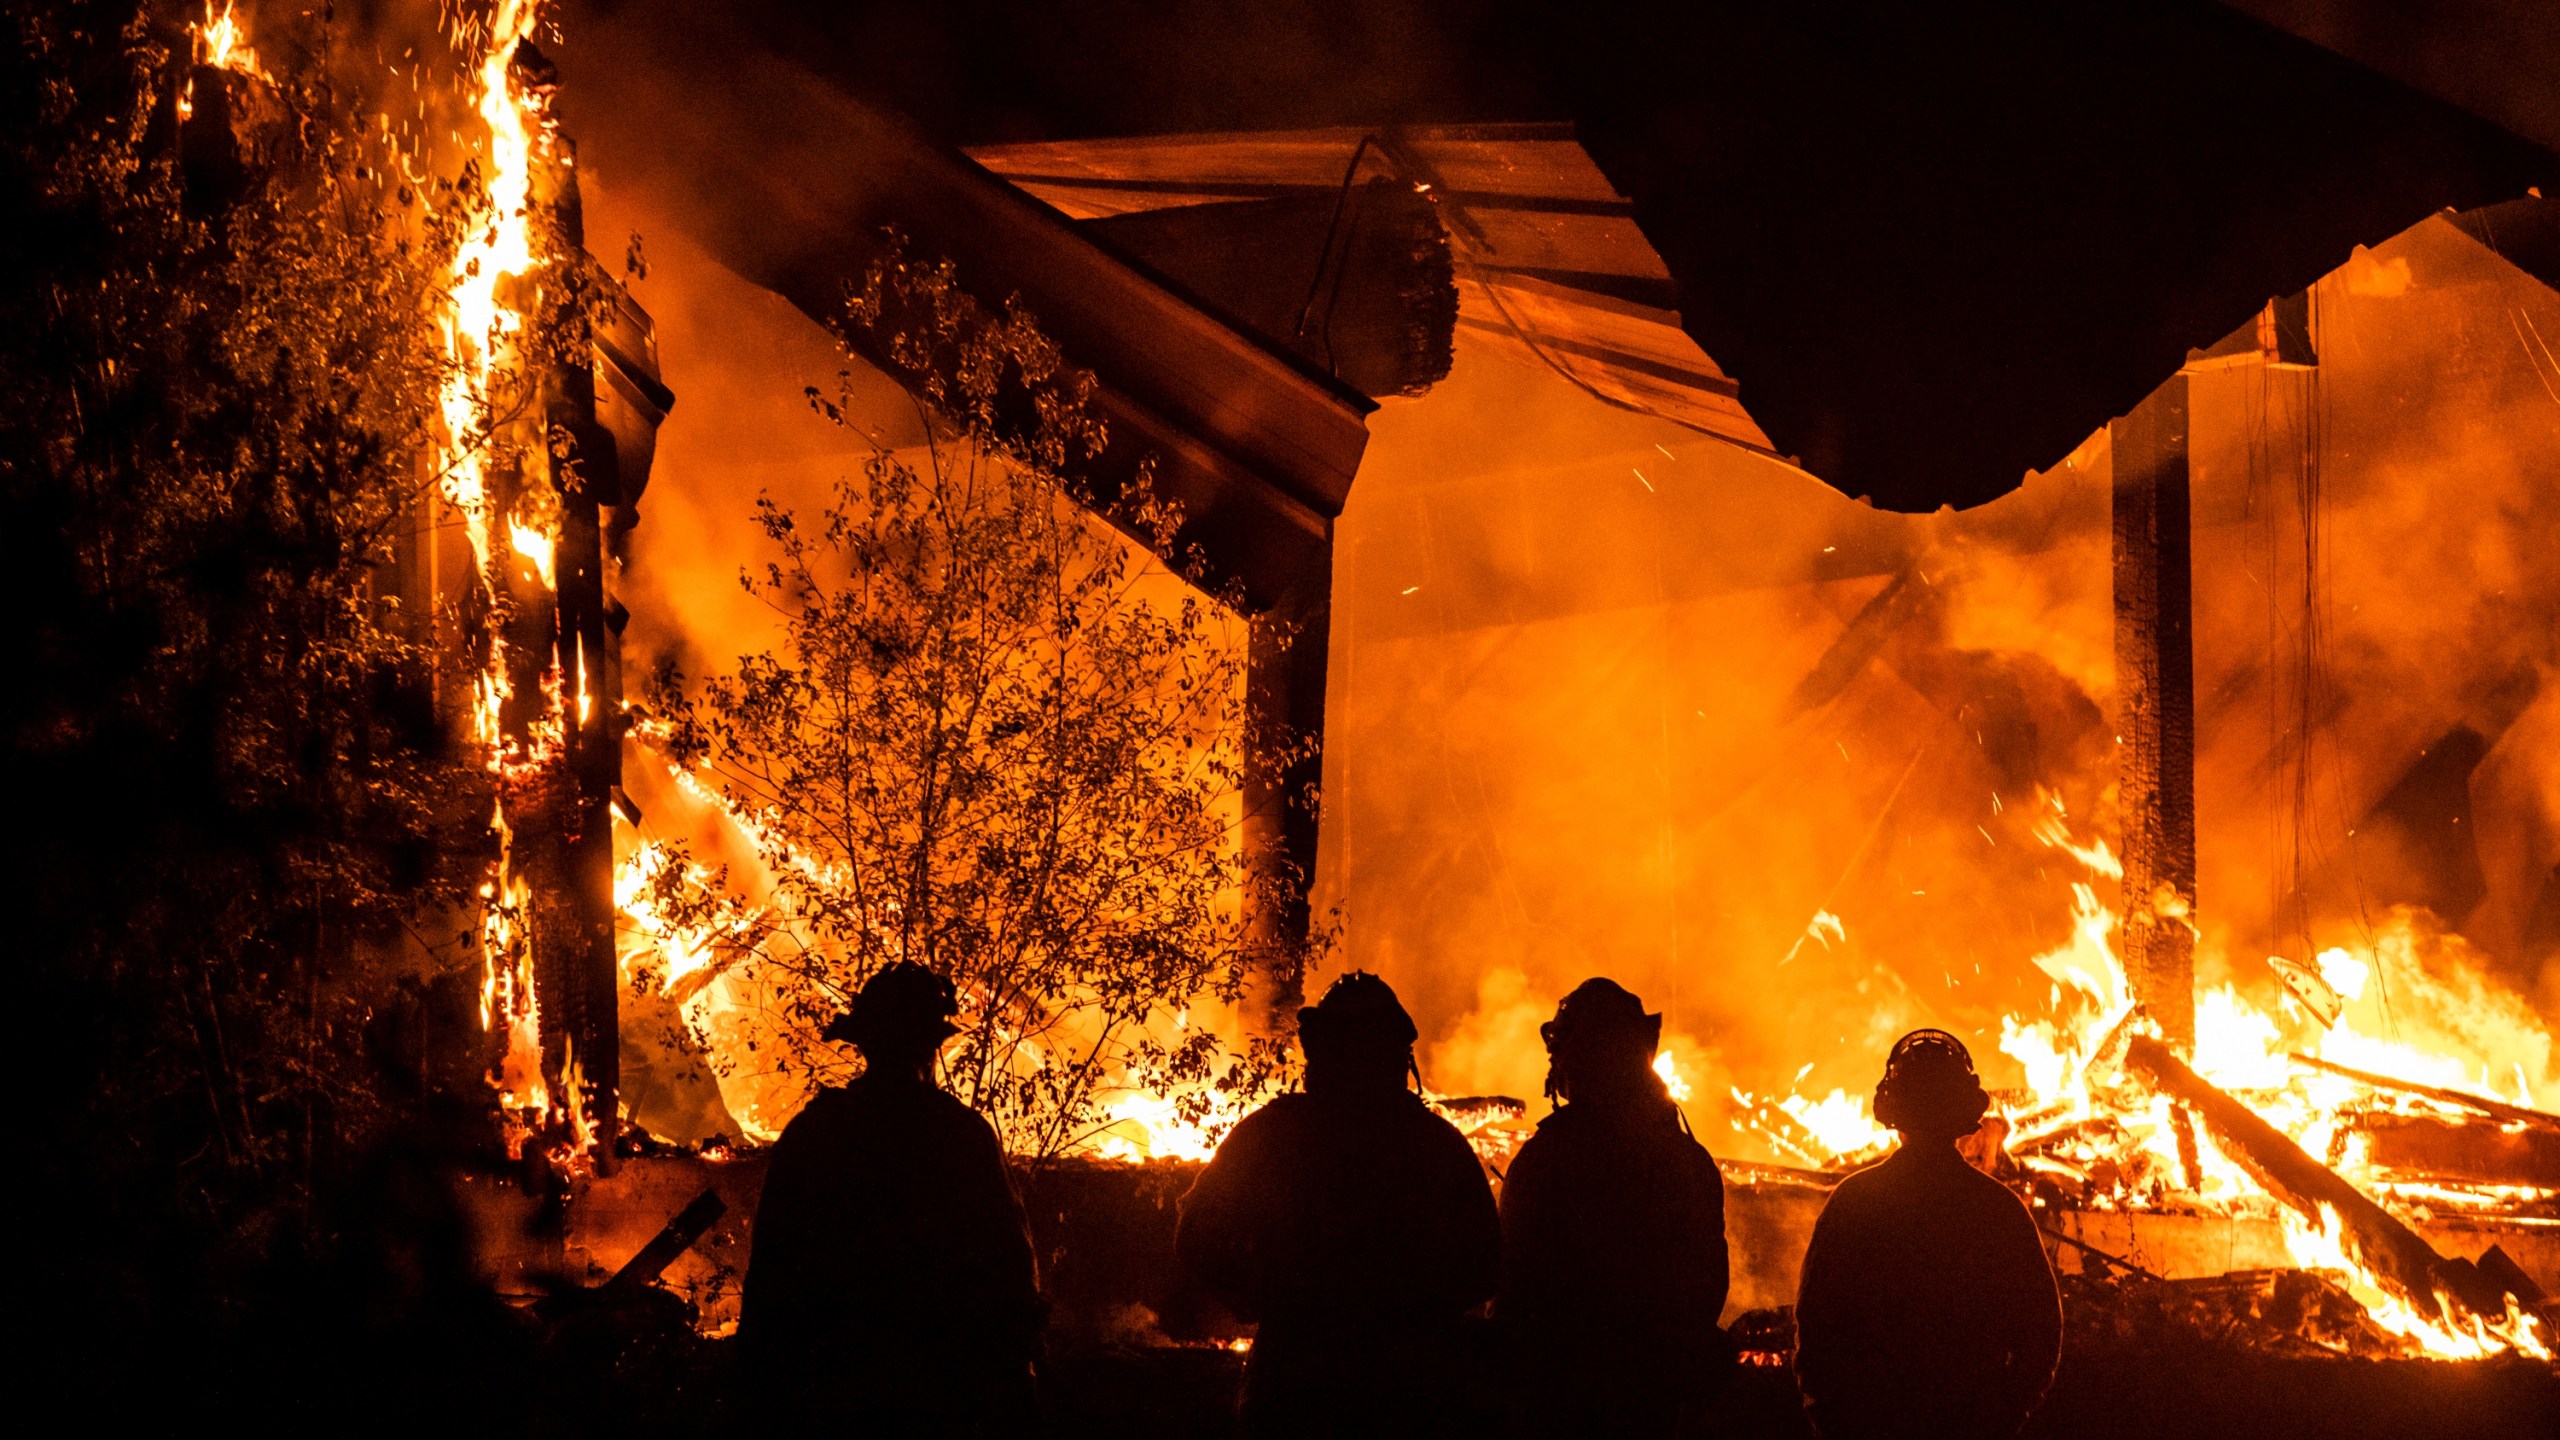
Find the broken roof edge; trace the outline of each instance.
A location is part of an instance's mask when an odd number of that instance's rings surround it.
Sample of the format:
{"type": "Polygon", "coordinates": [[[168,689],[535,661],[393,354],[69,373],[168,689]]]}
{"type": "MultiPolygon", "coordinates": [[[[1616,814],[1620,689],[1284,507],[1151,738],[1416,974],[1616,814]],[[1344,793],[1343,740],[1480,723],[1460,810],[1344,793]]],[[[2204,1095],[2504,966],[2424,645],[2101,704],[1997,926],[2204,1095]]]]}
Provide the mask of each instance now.
{"type": "Polygon", "coordinates": [[[1762,458],[1802,470],[1801,462],[1777,449],[1740,401],[1738,383],[1683,329],[1678,311],[1628,300],[1628,287],[1671,286],[1669,272],[1633,218],[1633,201],[1616,190],[1586,151],[1571,120],[1194,132],[978,146],[964,152],[995,175],[1074,220],[1088,221],[1146,211],[1339,193],[1349,166],[1373,152],[1441,205],[1467,296],[1459,324],[1610,407],[1656,418],[1762,458]],[[1522,302],[1542,313],[1524,321],[1522,302]]]}
{"type": "Polygon", "coordinates": [[[950,259],[964,288],[992,307],[1018,299],[1075,364],[1092,372],[1100,385],[1194,442],[1151,457],[1159,466],[1181,469],[1207,451],[1229,463],[1196,480],[1216,487],[1244,475],[1274,491],[1274,512],[1337,516],[1366,443],[1370,400],[1250,336],[1077,231],[1068,220],[881,105],[850,94],[682,5],[650,0],[572,18],[571,42],[562,47],[564,125],[597,173],[656,196],[721,263],[833,329],[845,295],[893,225],[923,258],[950,259]]]}

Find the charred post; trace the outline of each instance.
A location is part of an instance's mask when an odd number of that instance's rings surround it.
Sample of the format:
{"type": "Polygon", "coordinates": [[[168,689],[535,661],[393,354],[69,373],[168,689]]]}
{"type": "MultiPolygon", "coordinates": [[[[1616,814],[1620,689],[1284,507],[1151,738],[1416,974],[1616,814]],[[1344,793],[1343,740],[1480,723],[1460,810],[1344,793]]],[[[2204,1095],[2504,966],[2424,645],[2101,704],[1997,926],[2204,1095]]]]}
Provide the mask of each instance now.
{"type": "Polygon", "coordinates": [[[1328,651],[1330,565],[1312,575],[1296,593],[1249,619],[1247,758],[1241,838],[1247,867],[1248,938],[1272,978],[1265,1001],[1273,1019],[1294,1013],[1302,998],[1300,963],[1312,920],[1309,893],[1317,856],[1321,757],[1328,651]]]}
{"type": "MultiPolygon", "coordinates": [[[[557,287],[539,313],[554,332],[535,346],[543,434],[526,464],[544,467],[558,507],[550,630],[540,651],[558,664],[562,782],[543,796],[541,854],[551,869],[536,897],[535,956],[546,1073],[558,1076],[565,1103],[582,1107],[599,1168],[611,1168],[619,1109],[619,991],[614,938],[612,798],[620,783],[620,700],[609,655],[603,511],[620,496],[614,437],[599,423],[590,312],[604,282],[585,255],[582,210],[571,143],[546,126],[533,150],[533,199],[552,247],[550,284],[557,287]]],[[[557,78],[548,61],[530,44],[520,46],[511,67],[513,83],[544,109],[557,78]]]]}
{"type": "Polygon", "coordinates": [[[2123,878],[2123,961],[2135,995],[2181,1052],[2193,1047],[2194,913],[2197,898],[2190,500],[2187,381],[2180,373],[2110,427],[2113,456],[2113,576],[2123,878]]]}

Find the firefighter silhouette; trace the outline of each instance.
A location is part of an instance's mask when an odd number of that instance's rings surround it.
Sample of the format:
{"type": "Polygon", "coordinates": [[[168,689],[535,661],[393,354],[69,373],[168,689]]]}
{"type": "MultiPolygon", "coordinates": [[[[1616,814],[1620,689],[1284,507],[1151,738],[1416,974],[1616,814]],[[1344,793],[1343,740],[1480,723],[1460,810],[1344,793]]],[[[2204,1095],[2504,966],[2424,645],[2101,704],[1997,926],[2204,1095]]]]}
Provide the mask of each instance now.
{"type": "Polygon", "coordinates": [[[1462,1316],[1493,1295],[1498,1264],[1499,1222],[1482,1168],[1463,1137],[1407,1088],[1416,1028],[1391,989],[1374,975],[1354,972],[1336,981],[1318,1004],[1298,1012],[1306,1072],[1304,1091],[1282,1096],[1240,1121],[1183,1201],[1178,1254],[1193,1280],[1244,1319],[1259,1322],[1241,1406],[1245,1432],[1254,1437],[1448,1434],[1457,1424],[1462,1316]]]}
{"type": "Polygon", "coordinates": [[[1516,1347],[1518,1378],[1530,1434],[1669,1437],[1701,1430],[1726,1353],[1717,1323],[1729,1286],[1721,1178],[1712,1157],[1691,1135],[1653,1067],[1662,1016],[1645,1012],[1638,998],[1608,979],[1591,979],[1569,994],[1541,1032],[1550,1056],[1548,1096],[1560,1104],[1514,1158],[1505,1179],[1501,1201],[1503,1261],[1497,1312],[1516,1347]]]}
{"type": "Polygon", "coordinates": [[[1940,1030],[1919,1030],[1896,1042],[1874,1097],[1877,1120],[1901,1132],[1902,1146],[1890,1159],[1842,1180],[1819,1217],[1805,1260],[1798,1301],[1797,1377],[1810,1419],[1825,1437],[2005,1437],[2015,1435],[2050,1385],[2059,1354],[2062,1322],[2056,1283],[2034,1223],[2019,1198],[1964,1161],[1955,1144],[1977,1129],[1989,1105],[1962,1042],[1940,1030]]]}
{"type": "Polygon", "coordinates": [[[740,1341],[754,1398],[777,1419],[898,1437],[1016,1434],[1032,1416],[1031,1369],[1041,1319],[1032,1248],[997,1138],[985,1120],[935,1084],[932,1067],[956,1006],[951,984],[919,966],[899,962],[874,976],[825,1035],[860,1046],[866,1067],[850,1085],[823,1090],[789,1123],[774,1150],[753,1227],[751,1259],[743,1290],[740,1341]]]}

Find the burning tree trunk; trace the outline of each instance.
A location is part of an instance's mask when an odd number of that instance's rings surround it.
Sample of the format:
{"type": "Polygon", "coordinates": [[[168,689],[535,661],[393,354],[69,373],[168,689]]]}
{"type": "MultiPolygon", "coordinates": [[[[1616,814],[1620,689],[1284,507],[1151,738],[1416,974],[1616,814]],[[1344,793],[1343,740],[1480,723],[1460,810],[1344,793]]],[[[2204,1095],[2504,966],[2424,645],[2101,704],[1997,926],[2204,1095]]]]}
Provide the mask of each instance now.
{"type": "Polygon", "coordinates": [[[2180,1050],[2193,1045],[2193,913],[2196,901],[2193,665],[2187,381],[2180,373],[2110,427],[2113,452],[2113,551],[2123,864],[2123,961],[2135,995],[2180,1050]]]}
{"type": "Polygon", "coordinates": [[[2192,1110],[2223,1151],[2273,1197],[2323,1229],[2335,1224],[2338,1240],[2349,1257],[2429,1319],[2443,1319],[2447,1298],[2477,1313],[2494,1317],[2506,1312],[2504,1289],[2469,1264],[2443,1258],[2422,1238],[2341,1177],[2311,1157],[2260,1116],[2197,1075],[2164,1043],[2148,1036],[2136,1036],[2127,1047],[2126,1065],[2174,1100],[2192,1110]]]}

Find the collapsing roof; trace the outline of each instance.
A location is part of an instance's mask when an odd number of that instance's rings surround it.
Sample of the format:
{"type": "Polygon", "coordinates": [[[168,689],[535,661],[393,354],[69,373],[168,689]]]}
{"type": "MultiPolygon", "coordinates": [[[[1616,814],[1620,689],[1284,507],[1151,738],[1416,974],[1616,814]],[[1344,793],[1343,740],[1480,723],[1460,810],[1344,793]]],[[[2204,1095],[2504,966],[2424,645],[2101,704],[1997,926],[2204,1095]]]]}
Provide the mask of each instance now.
{"type": "MultiPolygon", "coordinates": [[[[1521,362],[1543,365],[1606,403],[1655,415],[1766,454],[1771,443],[1740,402],[1740,388],[1681,327],[1678,284],[1633,219],[1633,202],[1616,191],[1577,141],[1570,123],[1320,129],[1049,142],[972,148],[969,156],[1039,200],[1111,237],[1110,220],[1182,207],[1246,206],[1295,199],[1330,206],[1362,179],[1384,176],[1432,200],[1449,236],[1458,294],[1457,327],[1474,343],[1521,362]]],[[[1306,259],[1311,288],[1320,247],[1309,246],[1306,259]]]]}
{"type": "MultiPolygon", "coordinates": [[[[1639,226],[1680,296],[1597,291],[1678,321],[1742,392],[1771,446],[1844,491],[1902,511],[1981,503],[2049,465],[2259,308],[2440,209],[2493,205],[2560,182],[2533,90],[2549,51],[2511,43],[2410,67],[2425,45],[2360,46],[2308,22],[2296,29],[2405,76],[2398,80],[2211,0],[2092,0],[2037,7],[1996,0],[1696,0],[1682,7],[1546,6],[1502,0],[1239,0],[1195,17],[1145,0],[860,0],[818,8],[790,0],[739,0],[717,23],[787,53],[834,84],[896,105],[948,144],[1009,147],[1072,141],[1094,156],[1090,137],[1360,127],[1359,134],[1461,121],[1569,121],[1607,191],[1534,190],[1576,204],[1627,198],[1616,218],[1639,226]]],[[[2510,33],[2533,34],[2532,0],[2482,0],[2510,33]]],[[[2441,38],[2457,24],[2399,18],[2400,31],[2441,38]]],[[[1312,168],[1277,178],[1332,187],[1341,177],[1312,168]]],[[[2292,0],[2250,0],[2288,25],[2292,0]]],[[[1507,304],[1546,277],[1522,276],[1502,291],[1507,304]]],[[[2388,9],[2331,0],[2322,13],[2388,9]]]]}

